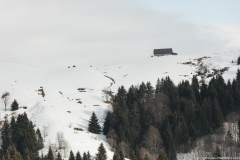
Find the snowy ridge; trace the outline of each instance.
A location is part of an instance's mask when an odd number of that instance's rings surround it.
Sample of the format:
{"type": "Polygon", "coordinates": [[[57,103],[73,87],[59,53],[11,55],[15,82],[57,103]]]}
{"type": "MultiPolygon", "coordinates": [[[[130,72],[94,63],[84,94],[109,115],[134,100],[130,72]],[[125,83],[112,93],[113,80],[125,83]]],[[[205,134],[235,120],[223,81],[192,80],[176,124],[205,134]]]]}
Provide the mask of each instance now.
{"type": "Polygon", "coordinates": [[[69,144],[69,152],[71,149],[75,153],[79,150],[81,154],[88,151],[94,157],[101,142],[107,150],[108,159],[112,159],[113,153],[106,141],[106,137],[103,135],[92,134],[87,132],[88,121],[93,111],[95,112],[100,122],[100,125],[103,126],[106,111],[109,107],[109,104],[104,103],[104,98],[102,90],[107,88],[116,93],[117,89],[122,85],[127,89],[132,85],[136,85],[145,82],[150,81],[153,86],[155,86],[157,79],[168,76],[173,80],[176,86],[182,79],[191,80],[192,76],[196,73],[198,66],[188,65],[182,64],[204,56],[212,57],[203,61],[203,63],[208,69],[230,67],[224,72],[223,76],[225,80],[231,79],[235,78],[236,72],[238,67],[235,62],[231,64],[232,60],[236,61],[240,53],[239,51],[225,53],[208,55],[199,55],[185,56],[181,55],[175,56],[151,57],[126,64],[119,64],[99,66],[75,67],[68,68],[67,66],[61,69],[41,68],[14,63],[0,62],[0,71],[2,74],[0,81],[0,94],[6,91],[10,93],[10,103],[8,104],[7,111],[4,111],[3,103],[0,110],[1,120],[6,114],[15,116],[20,113],[26,112],[30,120],[42,131],[43,127],[46,127],[48,134],[45,141],[45,148],[41,152],[46,153],[49,145],[54,147],[56,143],[56,136],[58,132],[63,132],[65,138],[69,144]],[[26,106],[27,110],[22,108],[14,112],[10,111],[10,106],[15,98],[21,107],[26,106]],[[74,131],[74,128],[82,128],[84,131],[74,131]],[[44,91],[44,97],[41,95],[44,91]]]}

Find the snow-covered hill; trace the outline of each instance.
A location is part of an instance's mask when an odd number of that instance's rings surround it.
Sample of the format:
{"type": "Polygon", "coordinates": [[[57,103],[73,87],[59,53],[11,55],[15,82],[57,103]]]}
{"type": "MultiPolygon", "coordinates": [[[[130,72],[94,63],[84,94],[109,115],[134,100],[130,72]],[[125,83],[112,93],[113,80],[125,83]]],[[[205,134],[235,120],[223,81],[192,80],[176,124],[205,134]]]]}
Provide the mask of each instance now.
{"type": "Polygon", "coordinates": [[[190,80],[199,68],[201,63],[209,70],[205,76],[207,82],[207,76],[217,70],[227,67],[229,69],[224,72],[223,76],[226,80],[235,78],[236,73],[238,66],[235,62],[240,54],[240,50],[231,52],[205,55],[198,55],[186,56],[182,55],[158,57],[149,57],[145,59],[137,60],[133,60],[132,63],[97,66],[88,66],[82,67],[64,66],[58,69],[32,67],[22,64],[4,62],[0,62],[0,71],[1,75],[0,82],[0,94],[6,91],[10,93],[10,102],[7,107],[7,111],[4,111],[4,106],[2,103],[0,108],[1,120],[7,113],[8,117],[21,113],[26,112],[28,116],[41,131],[45,128],[48,134],[45,141],[45,147],[41,152],[46,153],[49,145],[53,147],[56,143],[56,139],[57,133],[62,132],[66,140],[69,144],[69,152],[71,149],[75,153],[79,150],[81,153],[89,151],[94,157],[101,142],[107,150],[109,160],[113,155],[104,135],[91,134],[87,131],[88,121],[93,111],[95,112],[102,127],[104,121],[106,110],[111,106],[103,102],[105,99],[102,90],[108,88],[115,93],[119,86],[123,85],[127,90],[132,84],[135,85],[149,81],[155,86],[157,79],[168,76],[173,80],[176,85],[183,79],[190,80]],[[15,98],[17,100],[21,108],[17,111],[10,111],[10,105],[15,98]],[[74,131],[74,128],[82,128],[84,131],[74,131]],[[201,57],[207,57],[200,60],[201,57]],[[23,107],[27,107],[25,110],[23,107]]]}

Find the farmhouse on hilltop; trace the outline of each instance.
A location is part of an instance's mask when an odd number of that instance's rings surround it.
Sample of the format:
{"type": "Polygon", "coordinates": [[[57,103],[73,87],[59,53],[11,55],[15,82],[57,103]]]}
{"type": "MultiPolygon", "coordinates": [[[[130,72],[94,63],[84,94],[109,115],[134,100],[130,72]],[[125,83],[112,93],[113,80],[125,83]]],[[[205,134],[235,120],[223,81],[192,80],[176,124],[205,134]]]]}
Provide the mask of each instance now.
{"type": "Polygon", "coordinates": [[[172,48],[166,48],[162,49],[154,49],[154,54],[153,52],[154,56],[159,56],[172,55],[177,55],[177,53],[173,53],[172,48]]]}

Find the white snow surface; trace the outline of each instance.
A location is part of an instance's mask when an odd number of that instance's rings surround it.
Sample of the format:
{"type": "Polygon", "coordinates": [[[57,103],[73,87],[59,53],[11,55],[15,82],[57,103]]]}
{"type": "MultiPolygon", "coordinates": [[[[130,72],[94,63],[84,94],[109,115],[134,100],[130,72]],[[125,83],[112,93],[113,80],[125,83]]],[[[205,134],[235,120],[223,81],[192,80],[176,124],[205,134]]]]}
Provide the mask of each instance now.
{"type": "Polygon", "coordinates": [[[94,158],[100,143],[103,143],[107,151],[108,159],[112,159],[113,153],[106,141],[106,137],[102,134],[93,134],[88,132],[88,122],[93,111],[95,112],[100,122],[100,125],[103,126],[105,115],[110,106],[104,102],[102,89],[109,87],[113,81],[103,75],[113,78],[115,82],[110,88],[115,94],[118,88],[122,85],[127,89],[132,85],[137,85],[143,82],[150,81],[154,88],[158,78],[169,76],[173,80],[176,86],[182,79],[191,80],[196,71],[196,67],[188,65],[181,64],[205,56],[212,57],[203,62],[209,68],[218,68],[229,67],[228,71],[224,72],[223,77],[226,80],[235,78],[238,66],[235,62],[240,54],[240,51],[230,51],[232,52],[204,55],[199,55],[185,56],[180,54],[176,56],[150,57],[139,60],[133,60],[132,63],[97,66],[73,67],[64,66],[58,69],[42,68],[7,62],[0,62],[0,71],[1,75],[0,82],[0,94],[6,91],[10,93],[10,102],[7,107],[7,111],[4,111],[4,105],[1,103],[0,111],[1,119],[7,114],[9,118],[20,113],[26,112],[30,120],[42,131],[44,125],[47,129],[48,135],[45,141],[45,148],[41,152],[46,153],[48,149],[49,144],[54,145],[56,142],[56,136],[58,132],[63,132],[66,140],[68,141],[70,149],[75,153],[79,150],[81,154],[88,151],[94,158]],[[27,109],[20,108],[19,110],[12,112],[10,106],[15,98],[18,102],[20,107],[26,106],[27,109]],[[38,94],[39,87],[43,87],[45,98],[38,94]],[[73,132],[75,127],[84,129],[82,131],[73,132]],[[84,92],[79,92],[77,88],[86,88],[84,92]],[[79,98],[82,104],[77,103],[79,98]],[[234,63],[231,63],[233,59],[234,63]]]}

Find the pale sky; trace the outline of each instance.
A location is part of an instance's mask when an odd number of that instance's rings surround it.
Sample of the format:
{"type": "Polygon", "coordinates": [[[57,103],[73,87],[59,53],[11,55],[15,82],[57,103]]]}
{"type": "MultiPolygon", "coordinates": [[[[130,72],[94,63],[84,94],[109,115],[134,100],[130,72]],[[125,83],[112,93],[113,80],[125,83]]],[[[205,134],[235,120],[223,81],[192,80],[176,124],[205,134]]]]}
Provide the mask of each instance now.
{"type": "Polygon", "coordinates": [[[121,63],[138,59],[150,57],[154,49],[159,48],[173,48],[173,51],[179,54],[199,54],[204,55],[240,49],[240,9],[239,11],[240,3],[238,0],[166,0],[105,0],[98,1],[94,0],[43,0],[39,1],[25,0],[21,1],[13,0],[0,1],[0,48],[1,62],[14,62],[27,64],[35,66],[60,67],[64,67],[70,65],[101,65],[115,63],[121,63]]]}
{"type": "Polygon", "coordinates": [[[172,11],[178,11],[182,12],[183,15],[184,13],[185,18],[190,20],[193,21],[203,23],[233,23],[240,22],[240,11],[239,9],[240,5],[240,1],[238,0],[139,0],[142,2],[148,5],[153,9],[157,11],[159,10],[172,11]]]}

